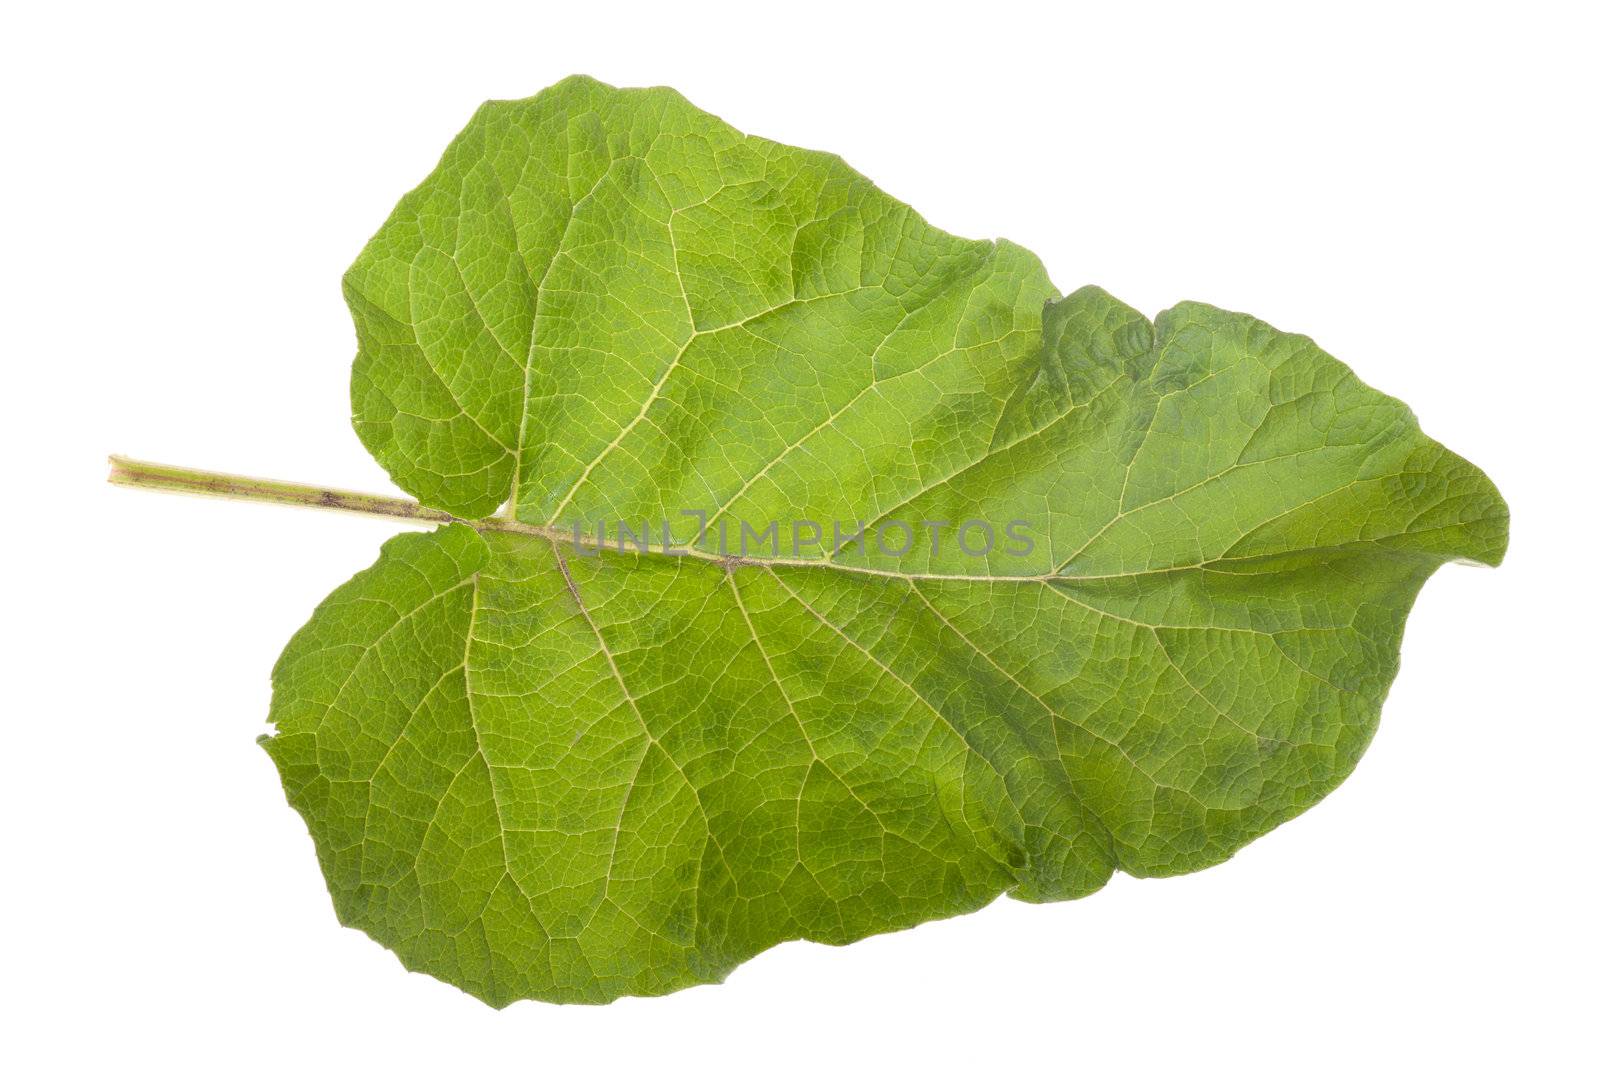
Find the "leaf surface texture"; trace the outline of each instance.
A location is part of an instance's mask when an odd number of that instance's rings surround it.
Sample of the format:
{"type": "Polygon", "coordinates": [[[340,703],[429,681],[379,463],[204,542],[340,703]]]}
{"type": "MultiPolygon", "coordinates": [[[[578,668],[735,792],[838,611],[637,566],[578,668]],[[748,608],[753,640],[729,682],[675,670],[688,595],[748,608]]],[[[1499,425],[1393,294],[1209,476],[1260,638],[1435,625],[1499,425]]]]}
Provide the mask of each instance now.
{"type": "Polygon", "coordinates": [[[623,90],[572,78],[529,100],[486,104],[374,238],[345,278],[360,345],[351,386],[356,430],[393,479],[424,504],[476,521],[500,509],[551,536],[469,520],[391,539],[375,565],[329,596],[277,664],[269,751],[314,838],[338,914],[420,968],[498,1005],[522,998],[596,1002],[716,980],[761,949],[797,937],[835,944],[978,908],[1002,892],[1037,902],[1086,895],[1120,869],[1144,877],[1202,869],[1316,802],[1348,774],[1373,734],[1411,601],[1433,569],[1455,558],[1497,563],[1506,546],[1506,506],[1482,472],[1421,434],[1411,414],[1308,341],[1246,316],[1184,303],[1152,321],[1094,287],[1060,297],[1035,257],[1017,245],[948,236],[831,156],[742,135],[668,90],[623,90]],[[914,545],[808,546],[801,559],[731,559],[710,527],[691,555],[579,549],[566,527],[679,517],[688,508],[735,529],[797,518],[917,529],[914,545]],[[971,555],[951,548],[963,522],[1029,522],[1032,551],[971,555]],[[940,552],[921,531],[945,522],[940,552]]]}

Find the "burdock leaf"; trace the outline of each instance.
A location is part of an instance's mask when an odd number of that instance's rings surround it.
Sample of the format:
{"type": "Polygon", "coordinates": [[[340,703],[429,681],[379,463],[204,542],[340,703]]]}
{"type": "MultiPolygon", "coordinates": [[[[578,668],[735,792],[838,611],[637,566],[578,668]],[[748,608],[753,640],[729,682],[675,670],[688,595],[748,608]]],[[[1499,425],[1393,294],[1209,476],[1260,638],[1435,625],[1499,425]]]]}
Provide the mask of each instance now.
{"type": "Polygon", "coordinates": [[[1405,406],[1367,387],[1310,342],[1245,316],[1185,303],[1150,321],[1096,288],[1059,298],[1036,258],[1015,245],[945,235],[833,157],[742,135],[667,90],[622,91],[574,78],[526,101],[486,104],[369,244],[345,280],[361,343],[352,386],[356,428],[375,457],[423,504],[465,520],[393,538],[375,565],[332,594],[287,647],[275,672],[270,753],[311,831],[339,915],[420,968],[498,1005],[522,998],[596,1002],[717,980],[750,956],[788,938],[841,943],[977,908],[1001,893],[1040,902],[1090,894],[1119,869],[1147,877],[1212,865],[1321,798],[1349,773],[1373,733],[1413,596],[1444,561],[1498,562],[1506,546],[1506,507],[1483,473],[1422,435],[1405,406]],[[777,522],[775,553],[727,544],[777,522]],[[686,556],[663,549],[662,520],[698,540],[686,556]],[[612,540],[618,521],[652,528],[649,548],[612,540]]]}

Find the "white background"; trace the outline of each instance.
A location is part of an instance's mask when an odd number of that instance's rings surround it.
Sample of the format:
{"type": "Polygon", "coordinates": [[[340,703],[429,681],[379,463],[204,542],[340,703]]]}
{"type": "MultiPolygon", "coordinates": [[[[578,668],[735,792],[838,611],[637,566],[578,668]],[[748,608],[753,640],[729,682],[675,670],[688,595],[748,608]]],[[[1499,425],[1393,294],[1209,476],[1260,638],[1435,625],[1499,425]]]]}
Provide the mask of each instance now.
{"type": "Polygon", "coordinates": [[[1595,27],[1578,6],[1215,8],[978,4],[891,8],[863,2],[768,5],[504,5],[33,5],[9,9],[3,36],[3,348],[6,592],[0,789],[4,789],[0,1033],[10,1063],[81,1062],[137,1051],[165,1062],[388,1063],[1084,1062],[1088,1063],[1595,1062],[1597,697],[1595,693],[1596,125],[1595,27]],[[1511,502],[1512,551],[1500,571],[1448,566],[1420,595],[1381,730],[1357,773],[1325,803],[1213,870],[1169,881],[1116,880],[1092,899],[1047,907],[1000,901],[980,913],[838,949],[790,943],[745,964],[723,985],[595,1009],[523,1003],[497,1013],[336,924],[306,834],[260,749],[271,662],[317,601],[372,557],[395,527],[374,519],[114,490],[103,485],[105,453],[392,492],[348,427],[347,376],[355,340],[338,288],[343,268],[483,98],[524,96],[580,70],[620,85],[669,83],[743,130],[835,152],[942,227],[967,236],[1009,236],[1038,252],[1063,291],[1093,281],[1148,312],[1194,297],[1309,333],[1372,384],[1410,402],[1430,434],[1484,467],[1511,502]]]}

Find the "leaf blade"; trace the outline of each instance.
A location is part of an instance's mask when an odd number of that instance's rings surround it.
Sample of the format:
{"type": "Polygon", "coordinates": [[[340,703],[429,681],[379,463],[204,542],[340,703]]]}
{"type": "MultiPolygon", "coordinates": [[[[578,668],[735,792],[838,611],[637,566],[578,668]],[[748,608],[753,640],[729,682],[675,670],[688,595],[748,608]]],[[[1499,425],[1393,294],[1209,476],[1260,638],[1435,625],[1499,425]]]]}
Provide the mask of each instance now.
{"type": "Polygon", "coordinates": [[[358,429],[376,457],[425,504],[480,519],[509,498],[525,524],[669,517],[689,506],[732,522],[796,516],[906,522],[1036,518],[1033,549],[1013,556],[885,547],[768,561],[609,551],[591,559],[561,540],[457,523],[390,541],[376,565],[335,592],[288,647],[275,673],[270,752],[311,831],[341,919],[395,949],[402,959],[498,1005],[524,997],[595,1002],[717,980],[740,961],[784,939],[841,942],[976,908],[1001,893],[1050,901],[1092,893],[1116,870],[1163,876],[1211,865],[1317,801],[1349,773],[1375,728],[1410,603],[1434,568],[1455,557],[1497,563],[1507,538],[1505,503],[1480,471],[1423,436],[1405,407],[1369,388],[1308,340],[1206,305],[1182,304],[1152,321],[1093,287],[1061,297],[1024,249],[944,236],[836,160],[739,135],[667,91],[619,91],[580,79],[516,104],[486,105],[346,278],[362,344],[352,387],[358,429]]]}

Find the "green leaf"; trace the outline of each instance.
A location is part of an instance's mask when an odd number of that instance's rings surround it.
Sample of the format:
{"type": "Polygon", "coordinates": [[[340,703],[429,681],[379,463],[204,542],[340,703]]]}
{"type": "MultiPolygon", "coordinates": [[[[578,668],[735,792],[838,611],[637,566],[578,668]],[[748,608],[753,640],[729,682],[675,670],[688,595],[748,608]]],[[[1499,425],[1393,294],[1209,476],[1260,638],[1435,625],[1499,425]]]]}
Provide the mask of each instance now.
{"type": "Polygon", "coordinates": [[[1165,876],[1210,866],[1317,801],[1347,775],[1373,734],[1411,601],[1432,570],[1453,558],[1497,563],[1506,548],[1507,509],[1482,472],[1422,435],[1410,413],[1311,344],[1245,316],[1185,303],[1150,321],[1098,289],[1058,296],[1035,257],[1015,245],[950,237],[830,156],[744,136],[665,89],[621,91],[573,78],[527,101],[486,104],[374,238],[345,279],[361,342],[352,389],[357,431],[396,481],[424,503],[469,521],[391,539],[376,564],[328,597],[276,666],[269,751],[313,837],[339,916],[424,970],[498,1005],[522,998],[597,1002],[717,980],[763,948],[797,937],[836,944],[977,908],[1001,893],[1041,902],[1090,894],[1116,871],[1165,876]],[[794,558],[737,558],[709,527],[688,556],[593,545],[599,522],[682,522],[684,508],[757,529],[801,519],[913,531],[914,544],[805,545],[794,558]],[[1032,550],[969,555],[951,544],[963,524],[1025,522],[1032,550]],[[938,552],[924,523],[948,523],[938,552]]]}

